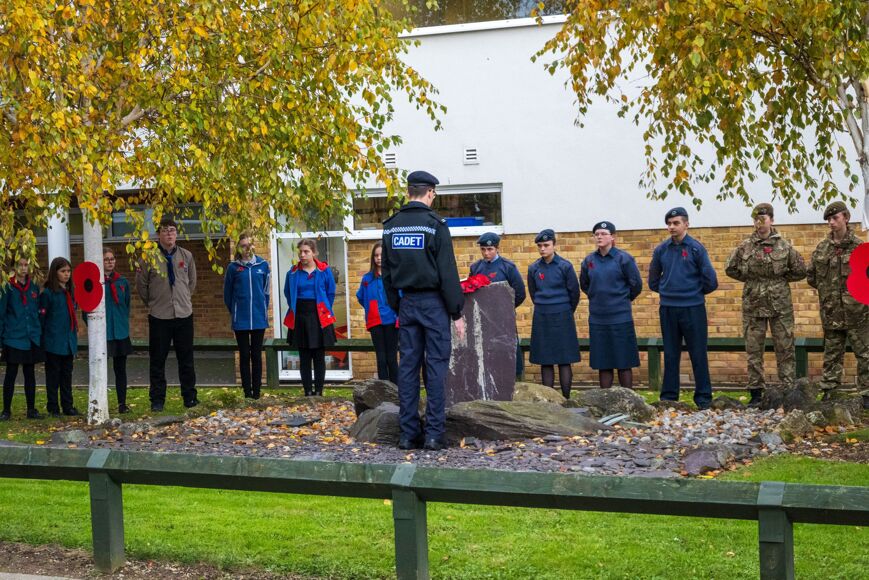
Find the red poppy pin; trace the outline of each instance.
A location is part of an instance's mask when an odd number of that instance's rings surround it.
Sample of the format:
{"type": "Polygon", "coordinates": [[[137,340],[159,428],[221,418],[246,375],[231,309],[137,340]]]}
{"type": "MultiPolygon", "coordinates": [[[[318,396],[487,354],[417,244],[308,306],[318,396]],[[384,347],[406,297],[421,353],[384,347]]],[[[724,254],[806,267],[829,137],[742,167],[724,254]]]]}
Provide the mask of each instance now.
{"type": "Polygon", "coordinates": [[[180,261],[179,263],[179,267],[182,268],[186,267],[185,266],[184,261],[180,261]]]}
{"type": "Polygon", "coordinates": [[[588,263],[587,261],[587,268],[590,270],[594,269],[594,262],[589,261],[588,263]]]}
{"type": "Polygon", "coordinates": [[[764,246],[763,250],[764,252],[764,253],[768,254],[772,253],[773,249],[772,247],[768,246],[764,246]]]}
{"type": "Polygon", "coordinates": [[[489,278],[494,279],[496,276],[496,272],[493,272],[489,273],[489,278]]]}
{"type": "Polygon", "coordinates": [[[242,266],[238,266],[237,269],[238,272],[242,272],[244,271],[244,267],[242,266]]]}
{"type": "Polygon", "coordinates": [[[543,272],[540,272],[539,275],[538,274],[540,280],[543,280],[545,277],[543,272]]]}
{"type": "Polygon", "coordinates": [[[683,249],[682,251],[682,255],[683,259],[688,257],[688,251],[683,249]]]}
{"type": "Polygon", "coordinates": [[[37,294],[34,290],[34,292],[31,292],[31,298],[35,299],[37,298],[37,294]]]}
{"type": "Polygon", "coordinates": [[[849,293],[859,302],[869,305],[869,243],[861,243],[852,253],[849,260],[851,271],[846,283],[849,293]]]}

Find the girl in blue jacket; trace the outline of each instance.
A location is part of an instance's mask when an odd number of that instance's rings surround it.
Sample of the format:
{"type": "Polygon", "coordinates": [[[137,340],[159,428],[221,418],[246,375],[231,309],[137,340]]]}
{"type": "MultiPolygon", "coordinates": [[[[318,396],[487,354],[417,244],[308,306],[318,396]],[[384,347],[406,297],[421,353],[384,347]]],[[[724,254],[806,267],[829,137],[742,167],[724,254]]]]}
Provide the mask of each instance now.
{"type": "Polygon", "coordinates": [[[253,240],[249,234],[243,232],[236,243],[235,260],[227,266],[224,287],[224,302],[230,313],[232,320],[232,326],[238,345],[240,357],[240,371],[243,391],[246,398],[259,399],[262,382],[262,349],[265,330],[268,326],[268,309],[270,298],[270,268],[267,261],[255,255],[253,240]]]}
{"type": "Polygon", "coordinates": [[[105,279],[104,283],[106,312],[106,321],[107,355],[112,358],[115,386],[119,413],[126,413],[130,410],[126,403],[126,396],[128,383],[126,368],[128,355],[132,352],[132,346],[130,338],[130,320],[131,292],[129,281],[116,271],[116,258],[112,249],[106,247],[103,252],[103,262],[105,279]]]}
{"type": "Polygon", "coordinates": [[[43,345],[45,352],[45,369],[47,400],[47,410],[52,417],[59,417],[62,409],[64,415],[75,416],[80,414],[73,404],[72,383],[73,362],[77,351],[77,336],[78,324],[71,280],[72,269],[69,261],[62,257],[57,257],[51,262],[45,288],[39,298],[39,305],[43,318],[43,345]],[[58,405],[58,392],[60,396],[60,405],[58,405]]]}
{"type": "Polygon", "coordinates": [[[357,299],[365,311],[366,328],[370,332],[376,355],[378,379],[387,380],[397,384],[398,376],[398,334],[396,313],[389,306],[386,297],[381,276],[382,241],[378,241],[373,246],[370,259],[370,271],[363,276],[359,289],[356,294],[357,299]]]}
{"type": "Polygon", "coordinates": [[[288,310],[283,323],[289,330],[287,342],[298,350],[300,358],[300,372],[304,390],[306,396],[322,395],[325,378],[325,348],[335,345],[336,339],[334,324],[336,319],[332,310],[336,291],[335,279],[327,263],[317,260],[317,245],[315,240],[306,238],[298,241],[299,262],[285,275],[284,292],[288,305],[288,310]]]}
{"type": "Polygon", "coordinates": [[[30,265],[27,259],[22,258],[16,262],[14,274],[4,287],[0,299],[0,336],[6,368],[3,386],[3,409],[0,413],[0,421],[9,420],[11,416],[11,406],[19,365],[23,368],[25,394],[27,409],[26,415],[28,419],[42,419],[35,407],[35,364],[44,360],[44,352],[41,347],[42,343],[42,331],[39,313],[38,299],[40,290],[38,285],[30,277],[30,265]]]}

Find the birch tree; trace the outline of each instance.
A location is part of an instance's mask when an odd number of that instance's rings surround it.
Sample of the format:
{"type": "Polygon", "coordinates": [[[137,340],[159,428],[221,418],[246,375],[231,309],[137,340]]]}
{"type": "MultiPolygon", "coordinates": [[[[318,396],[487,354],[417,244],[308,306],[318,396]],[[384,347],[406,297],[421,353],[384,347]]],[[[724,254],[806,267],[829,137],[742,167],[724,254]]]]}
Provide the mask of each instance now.
{"type": "MultiPolygon", "coordinates": [[[[156,242],[149,236],[145,210],[152,210],[154,221],[186,204],[199,204],[210,258],[218,257],[213,234],[224,231],[231,237],[245,229],[268,233],[282,217],[317,227],[349,211],[344,193],[375,178],[393,192],[397,175],[385,167],[379,154],[400,141],[382,130],[394,113],[390,94],[404,95],[435,120],[440,107],[431,98],[433,87],[399,59],[407,45],[398,35],[410,24],[394,17],[375,0],[131,0],[4,0],[0,5],[0,151],[0,238],[23,242],[0,245],[0,263],[19,255],[35,258],[36,248],[18,232],[46,225],[48,217],[77,203],[89,225],[106,227],[114,212],[125,212],[134,230],[126,250],[135,258],[156,259],[156,242]],[[130,196],[116,195],[115,187],[126,182],[138,185],[138,192],[130,196]]],[[[103,394],[88,412],[90,421],[105,420],[105,376],[97,387],[103,394]]],[[[87,259],[102,265],[98,247],[87,243],[87,259]]],[[[85,232],[99,237],[100,228],[85,226],[85,232]]]]}
{"type": "Polygon", "coordinates": [[[553,57],[546,64],[549,71],[567,70],[581,118],[597,95],[620,104],[620,113],[648,127],[644,132],[646,167],[640,182],[652,198],[660,199],[675,191],[692,196],[698,208],[702,201],[694,195],[696,183],[720,183],[719,199],[736,198],[752,203],[751,184],[763,175],[771,180],[773,196],[782,200],[792,212],[798,199],[805,197],[816,208],[844,195],[854,205],[853,192],[862,193],[864,229],[869,226],[869,0],[844,0],[566,0],[567,21],[536,57],[553,57]],[[628,82],[640,85],[638,97],[628,97],[623,90],[628,82]],[[844,167],[845,192],[836,182],[844,182],[836,167],[844,167]]]}

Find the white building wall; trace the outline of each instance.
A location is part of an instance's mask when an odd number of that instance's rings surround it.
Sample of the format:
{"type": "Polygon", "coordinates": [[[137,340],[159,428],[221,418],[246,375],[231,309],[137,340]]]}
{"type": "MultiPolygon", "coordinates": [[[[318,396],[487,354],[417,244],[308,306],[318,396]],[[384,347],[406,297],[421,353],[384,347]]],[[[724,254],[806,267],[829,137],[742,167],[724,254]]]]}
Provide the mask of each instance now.
{"type": "MultiPolygon", "coordinates": [[[[532,19],[419,29],[412,35],[421,45],[411,48],[405,60],[440,90],[434,98],[448,108],[442,118],[443,130],[435,133],[431,120],[400,97],[395,98],[396,117],[386,130],[401,135],[405,143],[396,149],[398,166],[406,170],[425,169],[436,175],[443,184],[465,185],[483,183],[503,183],[503,220],[505,233],[533,233],[549,226],[558,231],[582,231],[602,219],[611,220],[621,229],[661,228],[666,210],[679,204],[689,209],[692,227],[751,224],[746,206],[740,200],[715,201],[716,190],[713,185],[697,184],[704,205],[699,213],[685,196],[670,196],[664,201],[649,201],[638,184],[645,166],[641,128],[626,118],[618,118],[616,106],[599,101],[588,111],[583,129],[576,126],[574,96],[564,84],[566,76],[562,71],[554,77],[544,70],[543,59],[533,64],[529,58],[562,26],[560,18],[538,27],[532,19]],[[463,165],[463,147],[478,147],[480,159],[479,165],[463,165]]],[[[820,214],[803,201],[796,214],[787,215],[783,204],[773,202],[778,211],[776,221],[783,224],[820,222],[820,214]]],[[[758,181],[753,190],[754,201],[770,201],[770,184],[758,181]]]]}

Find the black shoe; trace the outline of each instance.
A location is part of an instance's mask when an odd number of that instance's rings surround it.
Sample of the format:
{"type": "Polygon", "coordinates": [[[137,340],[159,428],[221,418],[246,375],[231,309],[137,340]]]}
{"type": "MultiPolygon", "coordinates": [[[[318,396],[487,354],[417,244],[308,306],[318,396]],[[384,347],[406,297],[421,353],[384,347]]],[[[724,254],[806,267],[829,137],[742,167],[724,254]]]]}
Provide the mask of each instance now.
{"type": "Polygon", "coordinates": [[[12,414],[8,411],[2,411],[4,412],[0,412],[0,421],[6,421],[10,420],[12,414]]]}
{"type": "Polygon", "coordinates": [[[260,391],[254,391],[254,392],[252,395],[252,399],[257,400],[261,399],[261,395],[260,391]]]}
{"type": "Polygon", "coordinates": [[[121,414],[125,414],[130,412],[130,408],[125,404],[122,403],[118,405],[118,413],[121,414]]]}
{"type": "Polygon", "coordinates": [[[564,398],[568,400],[570,399],[571,390],[570,386],[565,388],[561,388],[561,391],[564,398]]]}
{"type": "Polygon", "coordinates": [[[446,448],[446,444],[442,441],[438,439],[432,438],[427,438],[424,445],[425,450],[438,451],[442,450],[446,448]]]}
{"type": "Polygon", "coordinates": [[[247,399],[253,399],[254,397],[251,391],[244,391],[244,398],[247,399]]]}
{"type": "Polygon", "coordinates": [[[27,419],[43,419],[44,417],[35,409],[31,409],[27,410],[26,415],[27,419]]]}
{"type": "Polygon", "coordinates": [[[749,390],[751,397],[748,403],[748,408],[760,408],[762,403],[763,390],[758,388],[749,390]]]}
{"type": "Polygon", "coordinates": [[[60,412],[58,411],[48,411],[49,416],[53,418],[59,418],[62,416],[60,412]]]}
{"type": "Polygon", "coordinates": [[[399,449],[406,450],[411,450],[418,449],[422,447],[421,443],[423,442],[419,438],[413,439],[401,437],[398,445],[399,449]]]}
{"type": "Polygon", "coordinates": [[[156,412],[162,412],[164,408],[164,403],[152,403],[151,406],[151,411],[156,412]]]}
{"type": "Polygon", "coordinates": [[[711,408],[711,404],[707,403],[703,404],[698,404],[696,405],[698,410],[701,411],[708,410],[711,408]]]}
{"type": "Polygon", "coordinates": [[[191,408],[197,406],[199,403],[198,399],[194,399],[187,401],[184,402],[184,407],[187,408],[191,408]]]}
{"type": "Polygon", "coordinates": [[[80,416],[81,414],[75,407],[63,411],[63,414],[67,416],[80,416]]]}

